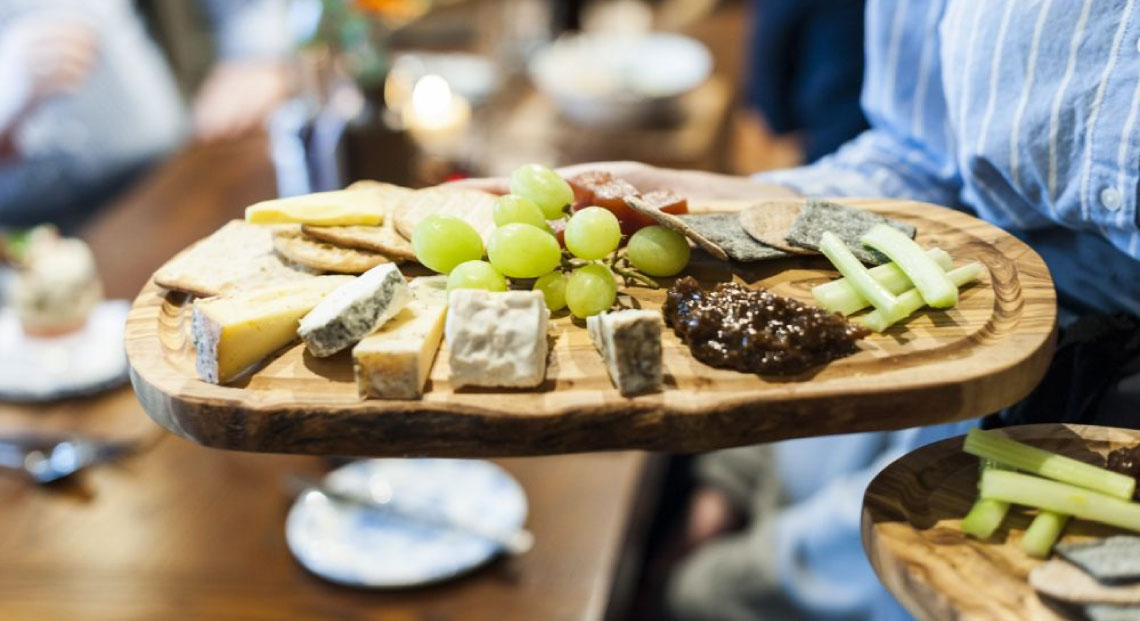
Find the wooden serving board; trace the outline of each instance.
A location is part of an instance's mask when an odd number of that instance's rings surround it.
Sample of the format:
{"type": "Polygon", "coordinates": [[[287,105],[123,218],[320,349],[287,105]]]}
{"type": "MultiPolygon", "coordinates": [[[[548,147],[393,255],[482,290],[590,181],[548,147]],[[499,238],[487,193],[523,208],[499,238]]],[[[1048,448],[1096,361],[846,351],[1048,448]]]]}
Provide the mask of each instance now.
{"type": "MultiPolygon", "coordinates": [[[[884,586],[918,619],[975,619],[1019,621],[1073,619],[1062,604],[1040,599],[1026,581],[1030,571],[1042,562],[1026,556],[1020,549],[1021,537],[1031,521],[1031,515],[1014,508],[996,533],[987,541],[976,540],[961,533],[960,523],[977,497],[979,459],[962,452],[963,436],[924,446],[892,463],[873,480],[866,491],[862,521],[862,539],[870,561],[884,586]]],[[[1104,465],[1100,457],[1115,449],[1140,443],[1140,431],[1092,426],[1047,424],[1012,427],[1001,431],[1014,439],[1097,465],[1104,465]]],[[[1073,519],[1065,530],[1064,541],[1119,534],[1118,529],[1073,519]]]]}
{"type": "MultiPolygon", "coordinates": [[[[546,454],[630,448],[667,451],[698,451],[805,436],[904,428],[984,415],[1023,398],[1041,378],[1052,355],[1056,317],[1055,294],[1046,265],[1028,246],[998,228],[960,212],[921,203],[879,200],[846,200],[850,204],[914,223],[920,244],[945,248],[957,261],[982,260],[990,269],[982,282],[964,291],[959,307],[945,312],[923,312],[883,334],[865,339],[859,353],[802,376],[787,378],[762,377],[709,367],[692,358],[688,349],[668,329],[664,342],[665,389],[662,393],[623,399],[614,388],[584,328],[563,314],[552,320],[552,349],[546,382],[533,391],[452,390],[448,384],[447,344],[437,357],[422,401],[361,401],[356,394],[349,352],[319,360],[295,345],[242,381],[219,387],[196,379],[187,299],[149,284],[136,299],[128,320],[126,340],[133,384],[148,415],[171,431],[208,446],[249,451],[372,456],[413,454],[468,457],[546,454]]],[[[837,276],[824,259],[810,256],[733,268],[696,251],[688,272],[708,286],[731,278],[810,301],[810,288],[837,276]]],[[[659,308],[665,292],[638,287],[630,291],[643,308],[659,308]]],[[[693,211],[741,209],[744,203],[694,203],[693,211]]]]}

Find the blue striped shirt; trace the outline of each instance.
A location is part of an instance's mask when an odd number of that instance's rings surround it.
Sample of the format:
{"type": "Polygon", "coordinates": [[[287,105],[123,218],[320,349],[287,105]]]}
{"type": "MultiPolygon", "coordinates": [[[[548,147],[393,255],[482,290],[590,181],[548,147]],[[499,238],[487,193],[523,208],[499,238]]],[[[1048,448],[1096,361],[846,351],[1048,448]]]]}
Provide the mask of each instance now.
{"type": "MultiPolygon", "coordinates": [[[[925,201],[968,210],[1025,238],[1048,262],[1061,295],[1097,310],[1140,312],[1140,251],[1137,228],[1137,197],[1140,172],[1140,0],[869,0],[866,27],[867,66],[862,102],[872,127],[831,156],[805,167],[756,175],[757,180],[790,186],[810,196],[885,196],[925,201]]],[[[928,442],[965,431],[969,422],[914,430],[798,440],[781,444],[776,457],[783,488],[795,493],[779,511],[775,545],[784,596],[806,618],[888,619],[907,618],[873,577],[859,544],[859,519],[862,495],[869,480],[892,459],[928,442]]]]}
{"type": "Polygon", "coordinates": [[[758,180],[788,185],[810,195],[886,196],[926,201],[966,209],[1026,239],[1048,262],[1064,303],[1105,311],[1125,311],[1140,315],[1140,236],[1137,209],[1140,165],[1140,6],[1133,0],[870,0],[867,15],[867,65],[862,104],[873,127],[816,165],[757,175],[758,180]]]}

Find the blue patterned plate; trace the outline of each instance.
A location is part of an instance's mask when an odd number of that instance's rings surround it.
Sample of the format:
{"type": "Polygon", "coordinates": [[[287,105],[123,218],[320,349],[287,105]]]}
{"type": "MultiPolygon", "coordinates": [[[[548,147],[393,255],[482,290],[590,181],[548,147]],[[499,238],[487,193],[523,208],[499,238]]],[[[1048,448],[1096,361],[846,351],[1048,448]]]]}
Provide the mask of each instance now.
{"type": "MultiPolygon", "coordinates": [[[[479,537],[418,522],[404,517],[333,501],[316,491],[307,491],[297,498],[286,519],[286,539],[291,552],[308,571],[331,581],[352,587],[389,588],[414,586],[449,579],[480,566],[499,553],[498,545],[479,537]]],[[[445,520],[469,524],[483,531],[510,536],[521,528],[528,512],[525,492],[510,475],[490,461],[443,459],[375,459],[353,462],[328,474],[324,482],[334,490],[362,493],[398,504],[404,511],[439,515],[445,520]]]]}

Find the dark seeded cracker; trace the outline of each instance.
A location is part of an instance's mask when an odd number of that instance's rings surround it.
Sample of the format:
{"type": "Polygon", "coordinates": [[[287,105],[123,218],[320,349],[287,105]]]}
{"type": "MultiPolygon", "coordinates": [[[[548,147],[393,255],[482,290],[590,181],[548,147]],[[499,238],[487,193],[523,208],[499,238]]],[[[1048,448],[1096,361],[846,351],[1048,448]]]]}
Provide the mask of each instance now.
{"type": "Polygon", "coordinates": [[[750,262],[794,256],[785,251],[760,243],[747,234],[741,225],[737,213],[715,213],[711,214],[692,214],[677,216],[699,233],[723,249],[731,259],[741,262],[750,262]]]}
{"type": "Polygon", "coordinates": [[[887,258],[878,252],[863,246],[860,239],[869,229],[878,224],[886,223],[913,238],[917,233],[914,226],[856,208],[825,201],[809,200],[803,208],[786,236],[786,240],[793,245],[818,251],[818,242],[824,231],[830,231],[837,235],[864,264],[877,265],[888,262],[887,258]]]}

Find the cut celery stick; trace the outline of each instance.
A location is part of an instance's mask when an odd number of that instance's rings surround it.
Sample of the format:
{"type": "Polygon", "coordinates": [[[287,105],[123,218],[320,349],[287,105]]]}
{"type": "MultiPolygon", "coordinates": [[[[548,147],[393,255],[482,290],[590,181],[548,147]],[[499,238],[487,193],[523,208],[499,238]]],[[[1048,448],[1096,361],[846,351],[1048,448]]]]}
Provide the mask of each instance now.
{"type": "Polygon", "coordinates": [[[1040,476],[1081,487],[1125,500],[1132,499],[1136,486],[1136,480],[1132,477],[1088,464],[1015,441],[1000,434],[975,428],[968,432],[963,448],[965,452],[1040,476]]]}
{"type": "Polygon", "coordinates": [[[861,239],[864,244],[884,254],[900,267],[912,282],[928,305],[935,308],[951,308],[957,304],[958,296],[958,289],[936,262],[929,258],[916,242],[898,230],[886,224],[880,224],[871,228],[861,239]]]}
{"type": "Polygon", "coordinates": [[[1068,521],[1070,516],[1052,511],[1042,510],[1034,519],[1024,534],[1021,543],[1023,551],[1028,555],[1035,558],[1044,559],[1049,557],[1053,547],[1060,536],[1068,521]]]}
{"type": "Polygon", "coordinates": [[[1007,514],[1010,507],[1009,503],[997,500],[978,498],[967,515],[963,519],[961,523],[961,530],[971,536],[981,539],[987,539],[998,529],[1007,514]]]}
{"type": "MultiPolygon", "coordinates": [[[[844,277],[812,288],[812,294],[818,306],[831,312],[836,312],[846,316],[870,306],[869,302],[857,293],[844,277]]],[[[872,277],[881,284],[893,295],[898,295],[913,287],[911,281],[899,267],[892,262],[868,269],[872,277]]],[[[938,248],[931,248],[925,252],[945,271],[952,269],[952,260],[949,254],[938,248]]]]}
{"type": "Polygon", "coordinates": [[[905,315],[896,298],[871,276],[866,268],[837,236],[830,232],[824,232],[819,243],[819,249],[862,297],[869,301],[877,310],[892,321],[897,321],[905,315]]]}
{"type": "Polygon", "coordinates": [[[987,468],[981,475],[980,497],[1038,508],[1134,531],[1140,531],[1140,505],[1068,484],[1010,471],[987,468]]]}
{"type": "MultiPolygon", "coordinates": [[[[916,312],[926,305],[925,301],[916,289],[910,289],[896,298],[904,314],[898,320],[890,321],[877,309],[858,319],[863,325],[876,332],[882,332],[898,321],[916,312]]],[[[975,262],[949,271],[945,275],[957,286],[963,286],[980,278],[983,268],[982,264],[975,262]]]]}

